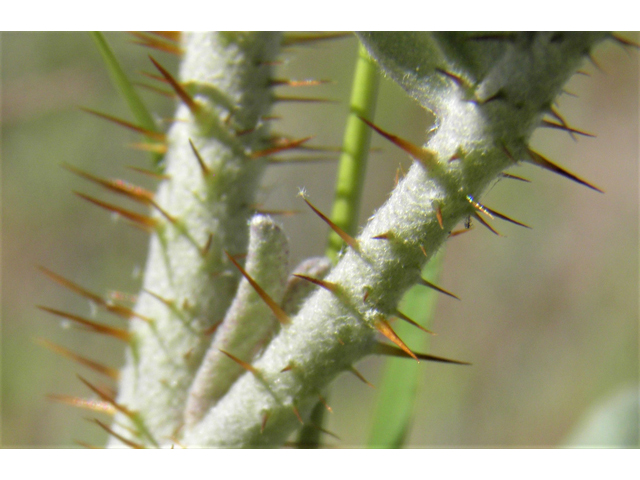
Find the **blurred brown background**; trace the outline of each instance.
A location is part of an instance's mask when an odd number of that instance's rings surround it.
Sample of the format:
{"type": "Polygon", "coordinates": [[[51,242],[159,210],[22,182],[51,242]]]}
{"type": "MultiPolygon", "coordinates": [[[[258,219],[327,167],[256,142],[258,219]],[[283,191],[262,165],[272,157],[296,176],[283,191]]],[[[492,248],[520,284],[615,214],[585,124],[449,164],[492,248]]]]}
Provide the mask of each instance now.
{"type": "MultiPolygon", "coordinates": [[[[462,297],[462,302],[440,297],[434,327],[439,335],[431,340],[432,353],[472,361],[471,368],[421,363],[424,379],[417,399],[410,447],[541,447],[567,444],[598,445],[638,444],[638,213],[639,54],[607,42],[594,55],[605,74],[585,63],[590,76],[576,75],[566,88],[580,97],[562,96],[559,109],[572,126],[597,134],[597,139],[580,138],[577,143],[561,131],[539,131],[532,142],[535,149],[606,190],[604,196],[550,173],[526,165],[512,171],[533,180],[531,184],[502,180],[483,199],[489,206],[534,227],[533,231],[493,222],[506,237],[500,239],[481,227],[448,243],[441,285],[462,297]],[[601,420],[585,424],[590,412],[601,420]]],[[[77,110],[81,105],[131,120],[127,107],[113,88],[92,40],[86,33],[2,33],[2,38],[2,445],[6,447],[72,447],[74,439],[101,444],[105,434],[83,419],[94,415],[46,400],[46,393],[89,395],[75,375],[89,372],[35,344],[33,338],[45,338],[113,366],[122,364],[122,347],[113,341],[67,327],[64,323],[34,307],[42,305],[89,316],[89,303],[47,280],[35,267],[40,264],[102,295],[114,290],[135,293],[140,282],[136,274],[144,264],[147,236],[72,195],[74,189],[110,201],[107,195],[59,167],[63,161],[102,176],[127,179],[151,187],[151,181],[125,169],[125,165],[148,166],[148,156],[125,147],[138,139],[133,134],[77,110]]],[[[284,117],[274,128],[295,137],[315,135],[314,144],[340,145],[357,43],[352,38],[286,52],[279,77],[332,79],[336,84],[281,92],[335,98],[340,104],[279,105],[274,112],[284,117]]],[[[335,163],[272,167],[265,178],[261,199],[267,208],[305,210],[295,193],[304,186],[316,206],[328,212],[332,201],[335,163]]],[[[350,376],[339,377],[329,397],[334,412],[327,427],[342,437],[341,446],[360,446],[367,442],[376,393],[350,376]]],[[[383,80],[375,122],[384,128],[420,144],[431,118],[393,84],[383,80]]],[[[372,144],[385,150],[370,157],[361,222],[383,203],[393,184],[396,168],[411,164],[403,153],[376,136],[372,144]]],[[[294,262],[323,252],[326,226],[310,213],[282,219],[292,240],[294,262]]],[[[106,35],[128,73],[137,80],[145,80],[137,71],[153,71],[145,49],[132,44],[128,33],[106,35]]],[[[150,107],[161,119],[172,116],[172,100],[142,91],[150,107]]],[[[366,359],[358,367],[374,385],[379,379],[379,359],[366,359]]],[[[176,58],[158,53],[153,55],[175,71],[176,58]]],[[[638,41],[637,32],[623,36],[638,41]]]]}

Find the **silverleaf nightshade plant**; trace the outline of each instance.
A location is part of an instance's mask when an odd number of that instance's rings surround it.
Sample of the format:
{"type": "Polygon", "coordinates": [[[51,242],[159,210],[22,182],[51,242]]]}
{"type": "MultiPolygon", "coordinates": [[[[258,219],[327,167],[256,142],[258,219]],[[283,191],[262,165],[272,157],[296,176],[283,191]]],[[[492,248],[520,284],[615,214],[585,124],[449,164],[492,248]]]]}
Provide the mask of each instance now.
{"type": "Polygon", "coordinates": [[[282,445],[294,430],[309,420],[309,415],[333,379],[366,355],[379,354],[455,362],[414,352],[394,332],[389,319],[402,315],[397,306],[404,293],[416,283],[448,293],[419,276],[421,271],[459,224],[475,220],[496,232],[486,219],[495,217],[525,226],[480,203],[483,191],[519,161],[533,163],[594,189],[600,189],[558,166],[527,145],[534,130],[540,126],[562,129],[575,136],[583,133],[568,126],[552,104],[564,85],[601,41],[608,39],[627,45],[626,40],[600,32],[482,33],[367,32],[357,36],[383,71],[437,118],[424,146],[416,146],[362,118],[364,123],[412,156],[415,164],[355,239],[324,218],[347,244],[334,268],[326,258],[311,259],[294,268],[288,264],[288,241],[280,226],[267,215],[254,212],[255,194],[271,155],[302,146],[307,139],[293,140],[272,135],[267,121],[273,100],[273,66],[289,37],[271,33],[187,33],[180,37],[181,66],[176,79],[153,59],[160,75],[180,99],[175,121],[166,134],[157,132],[153,125],[137,126],[163,157],[157,172],[163,178],[155,194],[120,184],[104,184],[151,208],[150,216],[139,215],[86,196],[93,203],[116,212],[151,233],[150,248],[141,291],[134,309],[114,304],[47,270],[46,274],[112,313],[131,319],[129,331],[113,329],[52,309],[45,309],[128,342],[126,365],[120,373],[117,397],[82,379],[101,400],[100,407],[115,412],[113,425],[98,424],[113,434],[109,446],[158,447],[253,447],[282,445]],[[381,343],[378,334],[385,336],[392,343],[381,343]]]}

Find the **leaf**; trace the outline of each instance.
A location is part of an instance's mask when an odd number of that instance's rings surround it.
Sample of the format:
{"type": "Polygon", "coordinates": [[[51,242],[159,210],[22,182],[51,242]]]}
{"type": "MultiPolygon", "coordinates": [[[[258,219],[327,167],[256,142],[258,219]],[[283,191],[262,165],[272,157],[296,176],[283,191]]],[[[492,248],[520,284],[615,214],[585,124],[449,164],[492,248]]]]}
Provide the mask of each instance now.
{"type": "MultiPolygon", "coordinates": [[[[412,420],[414,404],[424,365],[401,358],[391,358],[387,360],[382,382],[379,387],[379,395],[374,416],[373,425],[368,444],[370,448],[401,448],[407,438],[412,420]]],[[[418,284],[408,291],[404,297],[399,310],[427,328],[432,322],[438,295],[436,291],[423,289],[418,284]]],[[[398,321],[394,326],[395,331],[416,350],[425,351],[428,344],[428,337],[424,332],[409,324],[398,321]]],[[[440,273],[442,266],[443,250],[423,270],[423,277],[436,280],[440,273]]]]}
{"type": "MultiPolygon", "coordinates": [[[[110,76],[114,84],[128,105],[138,124],[148,130],[160,133],[156,124],[152,116],[139,96],[126,75],[101,32],[91,32],[91,35],[96,44],[105,63],[110,76]]],[[[154,152],[152,156],[156,162],[159,162],[162,156],[154,152]]]]}

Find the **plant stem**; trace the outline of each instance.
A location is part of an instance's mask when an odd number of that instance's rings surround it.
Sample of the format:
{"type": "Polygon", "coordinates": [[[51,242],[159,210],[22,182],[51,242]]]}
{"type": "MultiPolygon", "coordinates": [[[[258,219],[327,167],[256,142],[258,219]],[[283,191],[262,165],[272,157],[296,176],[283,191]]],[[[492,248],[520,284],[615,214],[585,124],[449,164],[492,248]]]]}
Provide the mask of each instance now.
{"type": "MultiPolygon", "coordinates": [[[[132,341],[127,352],[127,362],[121,373],[118,401],[137,412],[159,443],[167,442],[183,424],[191,387],[212,341],[208,331],[224,318],[238,287],[240,273],[230,262],[226,253],[235,254],[247,252],[250,231],[246,226],[253,213],[248,206],[255,202],[254,195],[266,163],[264,159],[252,159],[245,153],[262,149],[269,129],[255,129],[260,117],[269,111],[272,93],[267,85],[272,73],[269,65],[279,53],[281,37],[279,33],[194,32],[183,36],[183,44],[186,52],[180,70],[180,83],[201,87],[194,108],[182,101],[177,109],[175,121],[167,135],[169,145],[165,160],[167,178],[159,186],[154,198],[153,227],[143,285],[135,309],[138,318],[131,322],[132,341]],[[232,99],[235,106],[231,112],[220,98],[232,99]],[[248,135],[236,136],[235,130],[252,130],[248,135]],[[199,166],[198,156],[206,167],[199,166]]],[[[129,419],[123,414],[116,417],[114,424],[120,434],[130,438],[129,419]]]]}
{"type": "Polygon", "coordinates": [[[273,338],[260,357],[198,426],[180,439],[186,444],[202,446],[251,447],[281,444],[308,416],[329,383],[341,373],[351,369],[354,363],[369,354],[403,350],[408,358],[413,352],[391,330],[387,319],[397,314],[398,302],[414,284],[431,285],[419,276],[426,262],[439,251],[454,227],[471,216],[479,220],[486,209],[477,200],[505,170],[516,165],[520,158],[576,178],[528,148],[528,140],[563,85],[579,66],[582,59],[605,34],[578,33],[561,37],[562,42],[545,32],[534,36],[525,34],[483,50],[463,38],[437,34],[423,37],[419,34],[389,36],[374,34],[361,35],[371,40],[383,66],[391,64],[393,78],[413,80],[404,88],[418,95],[422,104],[436,112],[439,119],[438,128],[430,135],[425,147],[416,146],[376,127],[377,131],[410,153],[415,162],[384,205],[378,209],[317,290],[307,300],[289,324],[273,338]],[[458,57],[468,51],[475,55],[465,59],[464,67],[474,67],[470,87],[456,76],[458,57]],[[399,347],[380,344],[376,332],[382,333],[399,347]],[[422,45],[431,48],[434,58],[422,59],[422,45]],[[376,50],[391,53],[391,60],[381,56],[376,50]],[[443,62],[452,54],[451,67],[443,62]]]}
{"type": "MultiPolygon", "coordinates": [[[[343,147],[338,169],[334,202],[331,218],[334,223],[350,235],[354,236],[357,232],[359,210],[363,187],[371,134],[371,129],[357,117],[372,119],[375,111],[379,78],[377,67],[363,46],[359,46],[350,102],[350,113],[347,120],[343,142],[343,147]]],[[[335,264],[338,254],[344,243],[336,233],[330,233],[326,254],[335,264]]]]}

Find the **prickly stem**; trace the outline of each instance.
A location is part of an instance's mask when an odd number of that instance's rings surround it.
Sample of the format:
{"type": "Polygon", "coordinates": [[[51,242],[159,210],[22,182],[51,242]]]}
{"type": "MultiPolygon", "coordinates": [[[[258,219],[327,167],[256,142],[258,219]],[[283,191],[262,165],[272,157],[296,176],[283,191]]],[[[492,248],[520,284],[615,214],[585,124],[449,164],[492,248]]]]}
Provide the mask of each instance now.
{"type": "Polygon", "coordinates": [[[317,390],[375,348],[375,325],[393,314],[403,293],[418,281],[421,268],[438,250],[456,224],[476,212],[467,197],[477,199],[498,175],[526,156],[527,140],[538,125],[550,103],[584,59],[584,52],[604,37],[598,34],[576,34],[563,43],[550,43],[548,34],[516,34],[511,41],[485,47],[490,42],[474,42],[472,47],[463,34],[362,34],[368,49],[392,78],[396,78],[417,99],[436,112],[440,123],[424,148],[411,145],[378,127],[377,131],[408,152],[416,161],[408,173],[399,183],[388,202],[376,212],[357,239],[358,250],[348,249],[324,282],[339,286],[340,296],[319,288],[303,306],[289,327],[280,331],[254,366],[260,370],[269,388],[250,375],[244,374],[187,441],[231,446],[250,445],[271,445],[283,442],[298,421],[290,412],[294,405],[304,419],[317,401],[317,390]],[[457,66],[474,90],[471,95],[457,83],[435,71],[436,66],[451,71],[449,64],[457,66]],[[420,62],[419,76],[415,76],[415,45],[407,47],[417,37],[419,47],[433,56],[420,62]],[[269,422],[261,433],[260,420],[265,410],[270,412],[269,422]],[[382,232],[391,232],[386,242],[375,238],[382,232]],[[435,211],[436,204],[441,207],[442,229],[435,211]],[[293,371],[280,373],[291,362],[297,366],[293,371]]]}
{"type": "MultiPolygon", "coordinates": [[[[179,46],[169,37],[137,36],[151,47],[184,55],[179,75],[174,76],[152,58],[153,64],[180,99],[175,121],[166,136],[108,116],[97,114],[167,145],[158,193],[144,197],[152,216],[140,215],[82,194],[85,199],[151,230],[150,250],[141,292],[133,310],[114,304],[51,272],[44,270],[53,280],[131,322],[128,335],[114,329],[102,332],[128,340],[127,362],[120,374],[120,390],[116,399],[85,381],[86,385],[117,410],[112,428],[95,421],[112,435],[111,446],[149,447],[173,445],[235,447],[282,446],[291,432],[309,422],[309,415],[329,383],[344,371],[359,374],[353,365],[370,353],[451,363],[465,363],[413,352],[388,324],[405,292],[417,283],[446,292],[420,277],[421,270],[453,233],[457,224],[473,216],[491,228],[481,213],[526,226],[484,206],[478,200],[491,183],[520,161],[529,161],[598,191],[594,186],[551,162],[528,146],[529,137],[551,112],[560,122],[545,125],[576,133],[550,106],[567,81],[606,33],[563,34],[561,42],[550,33],[487,34],[386,32],[360,34],[360,39],[382,70],[439,119],[425,146],[415,145],[361,116],[360,120],[413,158],[413,166],[355,239],[310,205],[349,246],[330,273],[322,261],[302,267],[287,285],[286,237],[271,220],[261,216],[251,219],[257,186],[271,154],[304,147],[308,138],[280,141],[269,134],[265,119],[274,100],[272,71],[283,38],[276,33],[193,33],[184,36],[179,46]],[[397,345],[380,344],[378,332],[397,345]]],[[[47,311],[101,331],[99,324],[46,307],[47,311]]],[[[112,189],[112,183],[84,174],[85,178],[112,189]]],[[[321,40],[302,37],[292,43],[321,40]]]]}
{"type": "MultiPolygon", "coordinates": [[[[255,203],[254,193],[267,161],[251,159],[248,152],[266,147],[263,139],[268,137],[268,125],[237,138],[231,130],[256,128],[262,115],[268,114],[272,99],[268,82],[272,76],[270,62],[276,60],[281,39],[279,33],[190,33],[183,36],[181,47],[184,56],[174,88],[191,83],[211,85],[217,96],[208,96],[204,88],[179,105],[173,125],[167,134],[168,150],[164,160],[166,179],[161,183],[155,196],[156,203],[176,220],[174,225],[158,209],[152,213],[157,226],[152,237],[142,290],[134,311],[154,319],[153,326],[134,320],[131,333],[136,337],[135,351],[129,350],[121,381],[118,401],[139,412],[148,428],[160,442],[171,436],[183,425],[187,395],[211,339],[202,333],[222,320],[236,290],[240,274],[223,253],[228,250],[234,254],[246,252],[248,237],[247,224],[252,213],[248,206],[255,203]],[[173,301],[176,307],[172,309],[146,291],[173,301]],[[194,148],[198,153],[210,175],[203,175],[202,165],[194,159],[194,148]],[[207,254],[202,256],[202,246],[209,244],[207,254]],[[224,95],[226,102],[220,102],[218,95],[224,95]],[[228,104],[236,105],[229,111],[228,104]]],[[[127,424],[127,419],[116,418],[115,430],[119,421],[127,424]]]]}
{"type": "MultiPolygon", "coordinates": [[[[269,306],[256,291],[255,287],[245,278],[241,282],[233,302],[215,335],[214,339],[203,359],[190,390],[185,412],[186,428],[193,427],[226,392],[243,371],[240,366],[232,364],[223,352],[229,352],[240,358],[253,358],[278,330],[279,322],[269,306]]],[[[246,263],[246,273],[259,288],[273,301],[280,303],[283,297],[288,273],[288,244],[283,232],[269,217],[257,216],[251,220],[249,248],[246,263]]]]}

